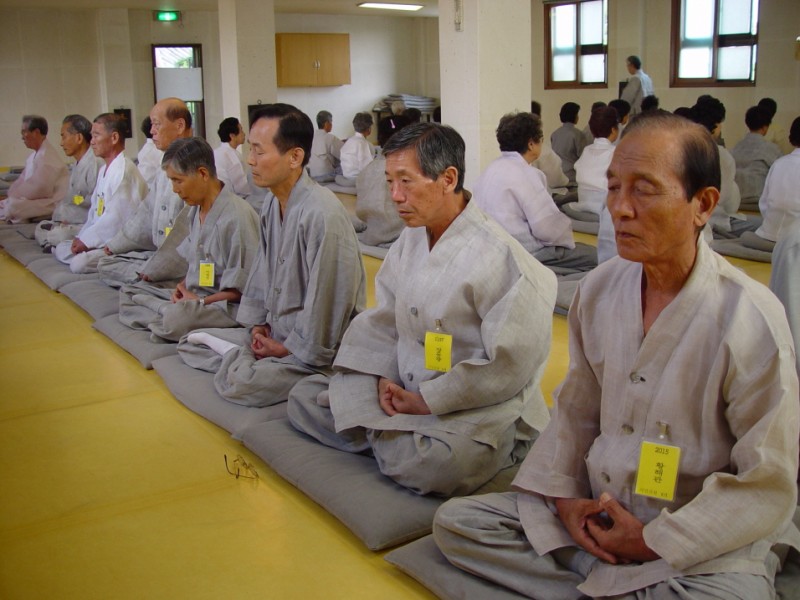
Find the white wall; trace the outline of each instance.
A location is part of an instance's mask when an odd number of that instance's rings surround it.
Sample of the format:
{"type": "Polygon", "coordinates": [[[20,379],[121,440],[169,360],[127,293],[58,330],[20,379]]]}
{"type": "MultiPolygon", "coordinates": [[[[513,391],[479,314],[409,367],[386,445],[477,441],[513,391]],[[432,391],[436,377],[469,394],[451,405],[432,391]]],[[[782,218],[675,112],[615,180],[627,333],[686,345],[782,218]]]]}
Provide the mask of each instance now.
{"type": "Polygon", "coordinates": [[[352,119],[356,112],[370,111],[377,102],[389,93],[407,93],[438,97],[438,32],[436,19],[422,18],[276,14],[276,33],[349,33],[350,39],[351,84],[337,87],[278,88],[278,101],[295,105],[314,119],[319,110],[328,110],[334,115],[333,132],[343,138],[352,135],[352,119]]]}
{"type": "Polygon", "coordinates": [[[80,10],[0,9],[0,23],[4,24],[0,38],[0,80],[3,92],[0,108],[0,165],[22,165],[30,152],[22,143],[20,135],[21,117],[25,114],[39,114],[48,120],[50,131],[47,139],[58,148],[61,122],[64,116],[73,113],[83,114],[91,120],[101,112],[98,56],[95,23],[95,10],[80,10]]]}
{"type": "MultiPolygon", "coordinates": [[[[129,10],[131,48],[134,73],[134,78],[137,82],[133,104],[133,122],[138,125],[148,114],[154,102],[154,95],[151,44],[202,44],[202,50],[206,137],[214,147],[219,142],[216,132],[219,123],[226,116],[222,114],[222,102],[219,39],[219,34],[216,11],[184,11],[182,23],[160,23],[153,21],[151,10],[129,10]]],[[[137,136],[131,146],[138,148],[144,141],[144,136],[137,131],[137,136]]]]}

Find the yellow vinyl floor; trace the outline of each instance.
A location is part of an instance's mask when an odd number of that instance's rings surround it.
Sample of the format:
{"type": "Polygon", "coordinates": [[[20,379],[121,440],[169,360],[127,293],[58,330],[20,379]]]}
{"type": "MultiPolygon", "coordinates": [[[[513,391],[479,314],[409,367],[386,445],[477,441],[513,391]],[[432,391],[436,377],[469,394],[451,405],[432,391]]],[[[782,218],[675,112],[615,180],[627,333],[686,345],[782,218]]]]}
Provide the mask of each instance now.
{"type": "Polygon", "coordinates": [[[433,598],[426,590],[365,547],[345,527],[275,473],[221,429],[189,411],[173,398],[156,373],[142,369],[136,360],[91,328],[91,319],[65,297],[50,290],[7,254],[0,250],[0,276],[3,292],[0,302],[0,597],[4,600],[204,598],[346,599],[433,598]],[[240,454],[255,465],[261,478],[255,483],[228,475],[222,458],[226,453],[231,459],[240,454]]]}
{"type": "MultiPolygon", "coordinates": [[[[429,592],[369,550],[339,522],[272,471],[225,432],[175,401],[156,373],[142,369],[136,360],[91,328],[91,318],[65,297],[49,289],[0,249],[0,378],[0,598],[6,600],[189,598],[361,599],[434,598],[429,592]],[[260,477],[257,482],[231,477],[224,468],[224,454],[232,459],[239,454],[254,465],[260,477]]],[[[553,346],[542,387],[548,400],[567,369],[566,319],[555,315],[553,346]]],[[[768,281],[769,265],[732,261],[762,282],[768,281]]],[[[370,283],[381,262],[364,257],[370,283]]],[[[580,241],[594,242],[593,236],[577,236],[580,241]]]]}

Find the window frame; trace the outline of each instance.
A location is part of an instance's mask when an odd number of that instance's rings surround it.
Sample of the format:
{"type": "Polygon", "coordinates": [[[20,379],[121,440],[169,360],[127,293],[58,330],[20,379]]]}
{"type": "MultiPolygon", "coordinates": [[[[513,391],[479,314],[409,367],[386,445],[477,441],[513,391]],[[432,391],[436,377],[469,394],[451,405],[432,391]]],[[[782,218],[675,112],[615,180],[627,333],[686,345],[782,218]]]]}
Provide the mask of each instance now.
{"type": "MultiPolygon", "coordinates": [[[[544,90],[557,89],[608,89],[608,38],[605,44],[580,44],[580,4],[595,0],[555,0],[544,3],[544,59],[545,63],[544,68],[545,79],[544,84],[544,90]],[[575,49],[576,71],[576,79],[571,81],[553,81],[553,57],[551,23],[551,8],[565,5],[576,5],[576,45],[575,49]],[[595,55],[600,54],[605,55],[604,68],[604,82],[581,83],[580,79],[581,71],[581,57],[585,55],[595,55]]],[[[605,26],[606,39],[608,34],[608,2],[606,2],[606,20],[605,26]]]]}
{"type": "Polygon", "coordinates": [[[711,78],[679,78],[679,62],[681,47],[681,18],[684,3],[691,0],[672,0],[671,28],[670,75],[670,88],[721,87],[755,87],[757,80],[757,60],[752,79],[718,79],[718,50],[723,47],[742,46],[752,46],[758,52],[760,21],[760,14],[762,2],[758,2],[757,29],[756,34],[719,34],[720,6],[720,0],[714,0],[714,13],[711,78]]]}

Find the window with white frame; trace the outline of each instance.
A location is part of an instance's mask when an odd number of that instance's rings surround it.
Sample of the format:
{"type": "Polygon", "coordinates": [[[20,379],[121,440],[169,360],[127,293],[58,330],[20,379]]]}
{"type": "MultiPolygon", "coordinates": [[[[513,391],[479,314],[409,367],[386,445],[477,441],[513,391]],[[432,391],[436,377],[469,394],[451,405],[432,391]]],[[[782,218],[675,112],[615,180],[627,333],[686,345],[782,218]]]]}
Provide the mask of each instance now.
{"type": "Polygon", "coordinates": [[[758,18],[759,0],[673,0],[671,85],[676,87],[689,86],[720,86],[755,85],[758,32],[758,18]]]}
{"type": "Polygon", "coordinates": [[[545,88],[607,88],[607,0],[573,0],[549,2],[545,4],[545,88]]]}

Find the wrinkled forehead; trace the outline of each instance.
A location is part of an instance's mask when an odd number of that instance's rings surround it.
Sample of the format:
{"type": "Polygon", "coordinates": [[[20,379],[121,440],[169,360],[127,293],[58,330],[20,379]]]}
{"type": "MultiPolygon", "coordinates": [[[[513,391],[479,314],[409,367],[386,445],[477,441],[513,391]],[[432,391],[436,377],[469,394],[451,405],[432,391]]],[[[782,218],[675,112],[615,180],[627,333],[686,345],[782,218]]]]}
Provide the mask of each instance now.
{"type": "Polygon", "coordinates": [[[280,118],[261,117],[252,124],[249,134],[251,144],[256,144],[262,146],[273,144],[280,126],[280,118]]]}
{"type": "Polygon", "coordinates": [[[168,122],[166,106],[157,104],[150,110],[150,115],[151,121],[168,122]]]}
{"type": "Polygon", "coordinates": [[[390,154],[385,157],[386,163],[386,170],[387,174],[416,174],[421,175],[422,173],[416,151],[410,148],[397,151],[390,154]]]}
{"type": "Polygon", "coordinates": [[[681,138],[673,131],[658,128],[652,130],[642,129],[633,131],[623,137],[615,150],[608,172],[609,176],[621,176],[632,173],[643,174],[650,173],[654,176],[679,178],[680,174],[679,168],[681,152],[681,138]]]}

